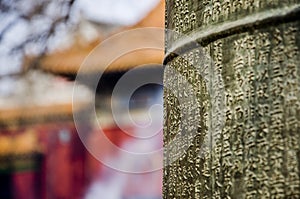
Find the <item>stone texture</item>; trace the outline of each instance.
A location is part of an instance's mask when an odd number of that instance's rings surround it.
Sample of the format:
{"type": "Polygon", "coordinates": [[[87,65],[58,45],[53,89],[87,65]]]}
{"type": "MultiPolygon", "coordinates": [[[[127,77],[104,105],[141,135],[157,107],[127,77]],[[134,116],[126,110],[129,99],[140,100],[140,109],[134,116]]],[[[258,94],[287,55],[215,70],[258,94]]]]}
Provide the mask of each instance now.
{"type": "MultiPolygon", "coordinates": [[[[208,42],[203,46],[194,47],[166,60],[164,79],[165,88],[164,95],[164,134],[165,156],[164,181],[163,193],[165,198],[290,198],[300,198],[300,75],[300,23],[297,18],[290,18],[283,16],[281,21],[271,22],[280,14],[279,10],[292,7],[299,13],[298,1],[258,1],[254,0],[224,1],[199,1],[167,0],[166,23],[167,28],[192,35],[200,31],[208,31],[211,26],[218,26],[228,22],[238,20],[243,21],[249,14],[276,10],[267,22],[268,25],[257,26],[237,25],[234,31],[229,34],[220,34],[216,37],[208,35],[208,42]],[[185,21],[186,25],[179,22],[185,21]]],[[[167,40],[166,51],[170,50],[181,36],[171,37],[167,40]]],[[[198,42],[202,39],[196,38],[198,42]]]]}

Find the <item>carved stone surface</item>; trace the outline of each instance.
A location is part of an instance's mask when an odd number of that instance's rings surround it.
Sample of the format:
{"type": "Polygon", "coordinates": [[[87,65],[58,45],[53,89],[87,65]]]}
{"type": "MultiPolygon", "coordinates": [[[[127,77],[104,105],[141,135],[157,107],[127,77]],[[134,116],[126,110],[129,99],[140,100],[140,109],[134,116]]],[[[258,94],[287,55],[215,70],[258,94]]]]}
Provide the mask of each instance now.
{"type": "Polygon", "coordinates": [[[186,33],[191,33],[193,39],[201,42],[205,35],[207,41],[203,47],[191,47],[180,50],[181,46],[174,48],[180,37],[168,37],[166,52],[175,49],[182,53],[176,56],[169,56],[167,52],[164,80],[166,87],[164,93],[164,134],[165,156],[164,181],[163,193],[165,199],[178,198],[300,198],[300,60],[300,21],[288,14],[276,13],[280,8],[284,9],[289,8],[299,16],[299,1],[294,0],[284,1],[230,0],[218,1],[214,0],[208,1],[167,0],[167,28],[186,33]],[[274,8],[276,12],[270,11],[272,16],[261,15],[269,20],[261,22],[268,25],[257,25],[250,26],[248,22],[243,22],[248,14],[263,12],[274,8]],[[228,35],[216,28],[216,35],[205,34],[211,25],[218,27],[227,22],[238,20],[244,23],[233,23],[234,29],[228,35]],[[192,89],[195,100],[191,102],[185,94],[192,89]],[[204,33],[194,37],[193,31],[204,33]],[[273,23],[273,19],[283,19],[278,21],[273,23]],[[187,22],[183,25],[180,21],[187,22]]]}

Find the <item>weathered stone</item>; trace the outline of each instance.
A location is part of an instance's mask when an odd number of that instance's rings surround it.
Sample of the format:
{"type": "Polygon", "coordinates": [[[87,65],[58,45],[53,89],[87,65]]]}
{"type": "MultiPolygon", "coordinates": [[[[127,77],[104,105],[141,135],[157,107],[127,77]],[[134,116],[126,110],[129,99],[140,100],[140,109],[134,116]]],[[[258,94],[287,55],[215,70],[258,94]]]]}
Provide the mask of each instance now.
{"type": "Polygon", "coordinates": [[[212,0],[167,0],[166,17],[166,28],[187,34],[194,42],[198,42],[199,46],[192,45],[192,42],[181,36],[168,35],[166,43],[166,66],[164,80],[166,86],[164,94],[164,132],[165,154],[164,183],[163,193],[165,199],[174,198],[300,198],[300,46],[300,11],[300,0],[279,1],[237,0],[226,0],[222,1],[212,0]],[[192,89],[192,100],[184,96],[192,89]]]}

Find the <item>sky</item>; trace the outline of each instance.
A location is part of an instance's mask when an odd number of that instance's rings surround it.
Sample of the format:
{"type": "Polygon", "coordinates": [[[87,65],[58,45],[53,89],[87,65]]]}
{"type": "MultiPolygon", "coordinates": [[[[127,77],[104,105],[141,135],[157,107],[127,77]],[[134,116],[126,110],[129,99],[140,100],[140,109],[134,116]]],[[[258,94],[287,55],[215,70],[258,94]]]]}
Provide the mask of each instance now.
{"type": "MultiPolygon", "coordinates": [[[[26,20],[22,19],[21,15],[28,15],[33,9],[37,5],[49,0],[41,0],[37,1],[33,0],[11,1],[3,0],[3,4],[8,3],[12,9],[8,12],[0,9],[0,84],[0,95],[12,89],[12,85],[13,79],[7,76],[21,71],[24,53],[35,54],[42,52],[45,46],[45,41],[29,42],[18,50],[11,50],[18,47],[32,36],[39,36],[49,29],[51,21],[55,20],[57,16],[62,16],[66,14],[66,8],[63,6],[58,6],[58,4],[64,2],[64,0],[51,1],[46,10],[42,15],[38,15],[31,18],[31,20],[26,20]]],[[[80,17],[95,22],[125,26],[135,24],[147,14],[160,0],[76,0],[71,12],[70,19],[71,23],[74,25],[80,21],[80,17]]],[[[52,39],[49,40],[47,45],[54,45],[58,46],[64,42],[69,42],[69,33],[68,28],[62,25],[58,27],[56,32],[52,39]]]]}
{"type": "MultiPolygon", "coordinates": [[[[23,55],[24,51],[31,54],[37,54],[43,50],[44,43],[38,42],[30,42],[20,51],[17,50],[13,52],[10,50],[19,46],[27,39],[34,35],[40,35],[50,27],[51,21],[55,20],[57,16],[62,16],[66,14],[66,10],[63,6],[58,7],[57,2],[63,2],[63,0],[52,1],[47,7],[46,12],[41,15],[33,17],[30,21],[23,19],[19,16],[30,13],[33,7],[37,4],[48,0],[33,1],[35,0],[24,0],[13,5],[14,9],[10,12],[0,12],[0,76],[16,73],[21,69],[23,55]],[[11,24],[7,31],[1,34],[5,28],[6,29],[9,24],[11,24]]],[[[71,12],[70,19],[73,25],[79,22],[80,16],[87,20],[101,23],[119,25],[123,26],[135,24],[149,12],[160,0],[76,0],[71,12]]],[[[59,38],[65,38],[67,41],[68,33],[66,27],[58,26],[56,34],[59,38]]]]}
{"type": "Polygon", "coordinates": [[[137,22],[158,3],[158,0],[77,0],[76,9],[80,11],[88,19],[99,22],[123,25],[131,25],[137,22]]]}

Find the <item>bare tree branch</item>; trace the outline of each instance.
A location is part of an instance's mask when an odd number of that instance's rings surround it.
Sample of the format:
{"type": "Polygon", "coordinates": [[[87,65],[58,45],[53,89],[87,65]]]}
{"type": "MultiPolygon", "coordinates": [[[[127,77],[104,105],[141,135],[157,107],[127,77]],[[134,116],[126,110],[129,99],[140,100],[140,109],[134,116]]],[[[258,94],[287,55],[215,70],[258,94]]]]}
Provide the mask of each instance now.
{"type": "MultiPolygon", "coordinates": [[[[26,22],[31,26],[35,19],[41,20],[45,19],[45,28],[41,30],[38,28],[30,33],[21,43],[17,43],[12,46],[8,50],[9,55],[17,54],[25,56],[25,50],[28,45],[33,44],[38,45],[40,50],[35,59],[28,68],[38,68],[38,63],[40,59],[44,56],[48,49],[48,46],[47,46],[49,38],[57,31],[57,27],[60,25],[68,26],[68,20],[69,22],[71,10],[74,4],[75,0],[59,0],[55,1],[49,0],[42,0],[38,1],[32,0],[25,0],[21,1],[17,0],[0,0],[0,19],[6,17],[10,15],[12,16],[16,15],[17,17],[3,27],[2,28],[0,24],[0,45],[6,42],[7,35],[12,34],[13,28],[15,28],[18,24],[22,20],[26,22]],[[50,6],[54,6],[60,9],[66,9],[62,12],[57,11],[53,13],[49,13],[50,6]],[[20,4],[21,2],[27,7],[25,8],[20,4]]],[[[24,70],[20,70],[19,73],[23,75],[24,70]]],[[[0,50],[0,56],[7,56],[6,54],[2,55],[0,50]]],[[[22,34],[21,32],[16,34],[22,34]]],[[[16,75],[15,73],[12,75],[16,75]]],[[[1,79],[1,73],[0,76],[1,79]]]]}

